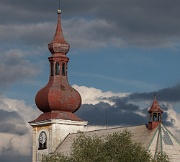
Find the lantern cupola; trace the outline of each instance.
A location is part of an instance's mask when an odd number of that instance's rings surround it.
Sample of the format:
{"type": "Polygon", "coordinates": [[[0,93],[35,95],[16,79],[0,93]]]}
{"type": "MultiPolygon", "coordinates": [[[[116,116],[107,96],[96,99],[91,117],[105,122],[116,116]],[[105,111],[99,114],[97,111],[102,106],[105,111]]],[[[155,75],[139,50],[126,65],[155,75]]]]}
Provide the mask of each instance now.
{"type": "Polygon", "coordinates": [[[151,107],[150,108],[148,112],[149,114],[149,119],[148,128],[149,130],[153,130],[155,128],[161,123],[162,123],[162,115],[163,111],[159,105],[159,104],[156,98],[156,95],[154,95],[154,100],[151,107]]]}

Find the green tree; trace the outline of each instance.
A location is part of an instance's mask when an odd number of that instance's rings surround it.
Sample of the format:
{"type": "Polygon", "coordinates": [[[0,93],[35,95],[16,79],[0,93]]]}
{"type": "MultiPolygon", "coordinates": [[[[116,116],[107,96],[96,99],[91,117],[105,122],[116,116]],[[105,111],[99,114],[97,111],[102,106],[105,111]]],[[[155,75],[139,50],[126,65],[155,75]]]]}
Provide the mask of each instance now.
{"type": "Polygon", "coordinates": [[[69,156],[66,156],[62,154],[54,154],[50,156],[46,156],[44,157],[42,162],[169,162],[167,155],[159,153],[156,159],[152,159],[150,152],[148,151],[143,147],[139,144],[131,140],[131,133],[127,131],[124,131],[120,133],[114,133],[104,138],[98,137],[94,135],[95,136],[85,136],[85,134],[81,133],[79,133],[78,137],[75,139],[73,143],[71,152],[69,156]]]}
{"type": "Polygon", "coordinates": [[[57,153],[56,154],[45,156],[43,156],[42,162],[72,162],[71,159],[71,157],[63,155],[64,154],[57,153]]]}
{"type": "Polygon", "coordinates": [[[160,152],[155,156],[157,157],[150,162],[170,162],[170,160],[168,156],[167,156],[165,152],[161,153],[160,152]]]}

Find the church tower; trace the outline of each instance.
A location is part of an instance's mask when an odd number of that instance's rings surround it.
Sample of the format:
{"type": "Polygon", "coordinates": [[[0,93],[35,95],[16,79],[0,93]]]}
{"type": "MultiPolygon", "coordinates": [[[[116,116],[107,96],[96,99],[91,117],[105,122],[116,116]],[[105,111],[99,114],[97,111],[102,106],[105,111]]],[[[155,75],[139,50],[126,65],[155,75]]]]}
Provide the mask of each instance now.
{"type": "Polygon", "coordinates": [[[161,123],[162,123],[162,115],[163,111],[159,105],[159,104],[156,98],[156,95],[154,95],[154,100],[151,107],[150,108],[148,112],[149,113],[149,117],[148,128],[149,130],[153,130],[155,128],[161,123]]]}
{"type": "Polygon", "coordinates": [[[68,72],[68,63],[69,59],[66,55],[70,49],[70,45],[65,41],[63,34],[60,17],[61,11],[59,8],[57,12],[58,14],[58,18],[56,31],[53,40],[48,44],[48,48],[52,55],[48,58],[50,65],[50,72],[49,81],[45,87],[39,90],[35,98],[35,102],[38,108],[43,112],[38,118],[28,123],[33,127],[33,150],[32,155],[33,153],[32,162],[40,162],[43,155],[47,155],[54,152],[60,144],[65,138],[69,133],[75,133],[78,131],[83,130],[84,126],[86,126],[87,122],[82,120],[76,115],[73,113],[80,108],[81,104],[81,97],[79,93],[74,88],[69,85],[67,76],[68,72]]]}

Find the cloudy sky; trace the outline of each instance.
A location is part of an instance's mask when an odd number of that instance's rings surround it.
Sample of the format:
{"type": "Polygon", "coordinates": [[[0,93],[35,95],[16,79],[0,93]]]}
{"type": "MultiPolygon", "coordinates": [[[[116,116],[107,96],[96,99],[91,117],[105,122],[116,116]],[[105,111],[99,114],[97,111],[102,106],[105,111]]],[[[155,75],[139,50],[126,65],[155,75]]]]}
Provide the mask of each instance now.
{"type": "MultiPolygon", "coordinates": [[[[164,123],[179,137],[180,133],[180,74],[179,70],[180,54],[180,0],[175,0],[171,1],[167,0],[110,0],[61,0],[61,8],[62,12],[61,16],[64,35],[67,41],[71,46],[70,52],[67,55],[70,59],[68,67],[68,75],[69,83],[79,91],[82,96],[83,102],[81,108],[77,113],[83,120],[88,120],[90,125],[133,125],[146,124],[148,119],[147,112],[152,103],[154,93],[157,93],[157,98],[164,112],[164,123]]],[[[52,40],[56,28],[58,0],[33,0],[29,1],[19,0],[0,0],[0,53],[1,57],[0,66],[0,161],[11,162],[31,161],[31,150],[32,142],[31,129],[27,122],[36,118],[40,113],[36,108],[34,101],[34,97],[39,89],[46,85],[49,77],[49,63],[47,58],[51,55],[46,45],[52,40]]]]}

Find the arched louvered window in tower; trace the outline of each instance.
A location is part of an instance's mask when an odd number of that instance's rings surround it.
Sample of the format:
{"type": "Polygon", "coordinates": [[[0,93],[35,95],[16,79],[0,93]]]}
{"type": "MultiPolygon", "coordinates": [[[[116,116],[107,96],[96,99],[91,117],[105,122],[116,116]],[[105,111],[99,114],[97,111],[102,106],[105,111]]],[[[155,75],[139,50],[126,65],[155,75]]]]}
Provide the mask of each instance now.
{"type": "Polygon", "coordinates": [[[62,75],[65,76],[66,74],[66,65],[63,61],[62,66],[62,75]]]}
{"type": "Polygon", "coordinates": [[[60,74],[60,66],[59,62],[56,62],[55,65],[55,74],[58,75],[60,74]]]}

